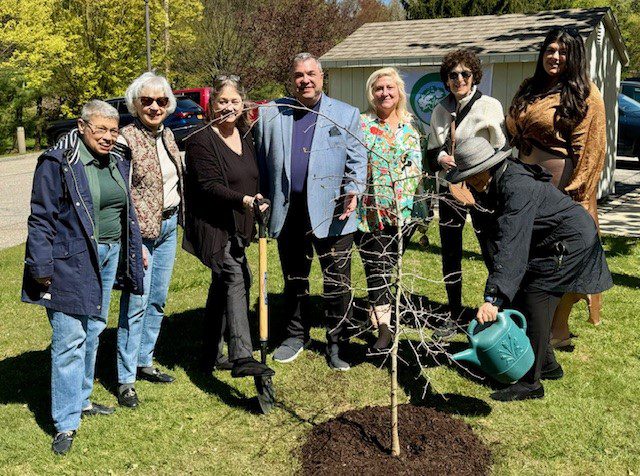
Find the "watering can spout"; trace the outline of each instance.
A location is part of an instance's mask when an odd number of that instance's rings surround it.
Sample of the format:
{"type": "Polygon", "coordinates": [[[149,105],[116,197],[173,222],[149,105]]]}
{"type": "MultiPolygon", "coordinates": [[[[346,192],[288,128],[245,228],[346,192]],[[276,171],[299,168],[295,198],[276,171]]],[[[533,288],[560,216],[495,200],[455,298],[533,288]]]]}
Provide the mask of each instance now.
{"type": "Polygon", "coordinates": [[[453,360],[457,362],[466,362],[471,363],[479,367],[481,364],[477,356],[476,350],[474,348],[471,348],[455,354],[452,357],[453,360]]]}

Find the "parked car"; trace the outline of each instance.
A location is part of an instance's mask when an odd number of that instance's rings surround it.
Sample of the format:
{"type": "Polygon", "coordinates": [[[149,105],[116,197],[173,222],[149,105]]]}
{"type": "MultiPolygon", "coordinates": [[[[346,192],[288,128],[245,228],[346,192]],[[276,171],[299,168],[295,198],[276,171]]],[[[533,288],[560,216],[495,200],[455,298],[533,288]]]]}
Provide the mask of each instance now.
{"type": "MultiPolygon", "coordinates": [[[[183,89],[173,90],[174,94],[184,95],[195,102],[202,107],[208,118],[209,103],[212,91],[212,87],[200,87],[198,88],[183,89]]],[[[249,118],[252,122],[257,120],[259,113],[259,108],[249,110],[249,118]]],[[[255,103],[258,104],[265,104],[270,101],[264,100],[260,100],[255,103]]]]}
{"type": "Polygon", "coordinates": [[[627,96],[636,101],[640,101],[640,81],[628,80],[621,82],[621,93],[627,96]]]}
{"type": "Polygon", "coordinates": [[[618,94],[618,108],[619,112],[618,127],[618,138],[617,143],[618,155],[638,157],[640,160],[640,102],[637,101],[623,94],[618,94]]]}
{"type": "MultiPolygon", "coordinates": [[[[183,140],[186,136],[195,131],[204,124],[204,111],[199,105],[190,99],[184,96],[176,96],[177,103],[176,110],[164,120],[164,125],[172,130],[175,136],[179,148],[183,149],[183,140]]],[[[53,145],[65,134],[76,126],[77,119],[65,119],[52,122],[46,130],[49,145],[53,145]]],[[[120,115],[120,127],[126,126],[135,120],[128,110],[124,98],[113,98],[106,101],[117,109],[120,115]]]]}
{"type": "Polygon", "coordinates": [[[164,125],[173,131],[176,141],[180,149],[184,149],[183,139],[200,128],[204,125],[204,110],[196,103],[192,100],[183,96],[177,96],[177,106],[175,111],[164,121],[164,125]]]}
{"type": "Polygon", "coordinates": [[[212,89],[211,87],[201,87],[199,88],[180,89],[172,91],[177,95],[182,95],[190,99],[200,106],[204,110],[205,114],[208,113],[209,101],[212,89]]]}

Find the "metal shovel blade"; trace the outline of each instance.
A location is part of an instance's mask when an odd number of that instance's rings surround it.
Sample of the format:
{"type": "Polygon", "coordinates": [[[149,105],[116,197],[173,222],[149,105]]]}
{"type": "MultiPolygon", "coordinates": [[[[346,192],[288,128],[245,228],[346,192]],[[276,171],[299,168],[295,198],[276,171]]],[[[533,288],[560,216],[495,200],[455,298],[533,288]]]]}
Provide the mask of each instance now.
{"type": "Polygon", "coordinates": [[[267,414],[271,411],[275,404],[275,389],[274,389],[271,377],[254,377],[256,389],[257,390],[259,406],[263,414],[267,414]]]}

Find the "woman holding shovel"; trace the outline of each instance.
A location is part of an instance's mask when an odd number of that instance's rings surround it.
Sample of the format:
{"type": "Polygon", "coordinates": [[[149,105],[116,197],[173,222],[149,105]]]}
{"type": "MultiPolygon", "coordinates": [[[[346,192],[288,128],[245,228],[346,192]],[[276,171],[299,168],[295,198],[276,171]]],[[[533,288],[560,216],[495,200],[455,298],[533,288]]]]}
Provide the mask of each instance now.
{"type": "MultiPolygon", "coordinates": [[[[440,68],[440,77],[449,93],[434,109],[431,116],[429,140],[427,148],[427,158],[432,172],[447,171],[456,167],[456,163],[453,157],[455,142],[474,137],[482,137],[488,140],[493,148],[500,149],[505,146],[506,140],[504,129],[504,113],[499,101],[480,92],[478,86],[482,78],[481,62],[474,52],[462,48],[446,54],[440,68]]],[[[451,317],[438,325],[434,334],[436,338],[448,338],[456,333],[457,323],[462,311],[462,231],[469,211],[476,233],[481,228],[481,213],[475,208],[469,208],[456,202],[452,193],[463,194],[462,200],[467,206],[473,204],[473,197],[468,190],[452,187],[450,191],[441,194],[439,202],[439,226],[442,250],[442,266],[451,317]]]]}
{"type": "Polygon", "coordinates": [[[253,358],[248,318],[249,292],[251,275],[245,253],[255,230],[254,206],[257,202],[260,213],[269,207],[258,192],[258,170],[251,135],[246,134],[248,123],[244,110],[244,94],[237,76],[219,76],[214,82],[210,105],[213,116],[212,124],[191,136],[186,143],[186,212],[185,243],[202,262],[212,270],[212,281],[206,306],[207,331],[205,337],[205,358],[209,367],[213,368],[222,332],[225,314],[229,333],[229,359],[232,363],[232,377],[268,377],[274,374],[272,369],[253,358]]]}

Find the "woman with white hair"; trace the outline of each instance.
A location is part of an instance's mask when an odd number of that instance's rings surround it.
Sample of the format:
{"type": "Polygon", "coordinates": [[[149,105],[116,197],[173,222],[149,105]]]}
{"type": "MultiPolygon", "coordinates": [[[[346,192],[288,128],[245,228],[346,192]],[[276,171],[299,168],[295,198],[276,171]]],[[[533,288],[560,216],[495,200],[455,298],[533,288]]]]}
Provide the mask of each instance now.
{"type": "Polygon", "coordinates": [[[408,243],[409,229],[414,203],[414,198],[422,177],[422,158],[419,129],[413,117],[407,110],[407,100],[403,81],[395,68],[383,68],[371,74],[366,83],[366,88],[370,109],[361,116],[361,123],[368,152],[367,190],[361,198],[357,207],[358,229],[356,239],[364,267],[368,286],[369,312],[371,323],[379,332],[378,340],[369,351],[373,354],[380,353],[388,349],[392,339],[391,320],[392,291],[391,286],[392,273],[397,261],[398,249],[397,229],[399,224],[403,229],[403,241],[408,243]]]}
{"type": "Polygon", "coordinates": [[[144,294],[139,296],[128,293],[122,293],[117,341],[118,399],[119,404],[131,408],[137,407],[139,403],[134,386],[137,377],[157,383],[170,383],[175,379],[153,366],[152,358],[160,330],[175,258],[177,242],[177,224],[182,222],[183,189],[182,184],[182,164],[177,144],[171,130],[163,126],[163,120],[176,109],[176,100],[166,79],[148,71],[134,80],[125,93],[127,108],[136,119],[133,123],[122,128],[118,141],[127,145],[131,150],[131,194],[138,218],[143,241],[143,252],[145,265],[144,282],[144,294]]]}

